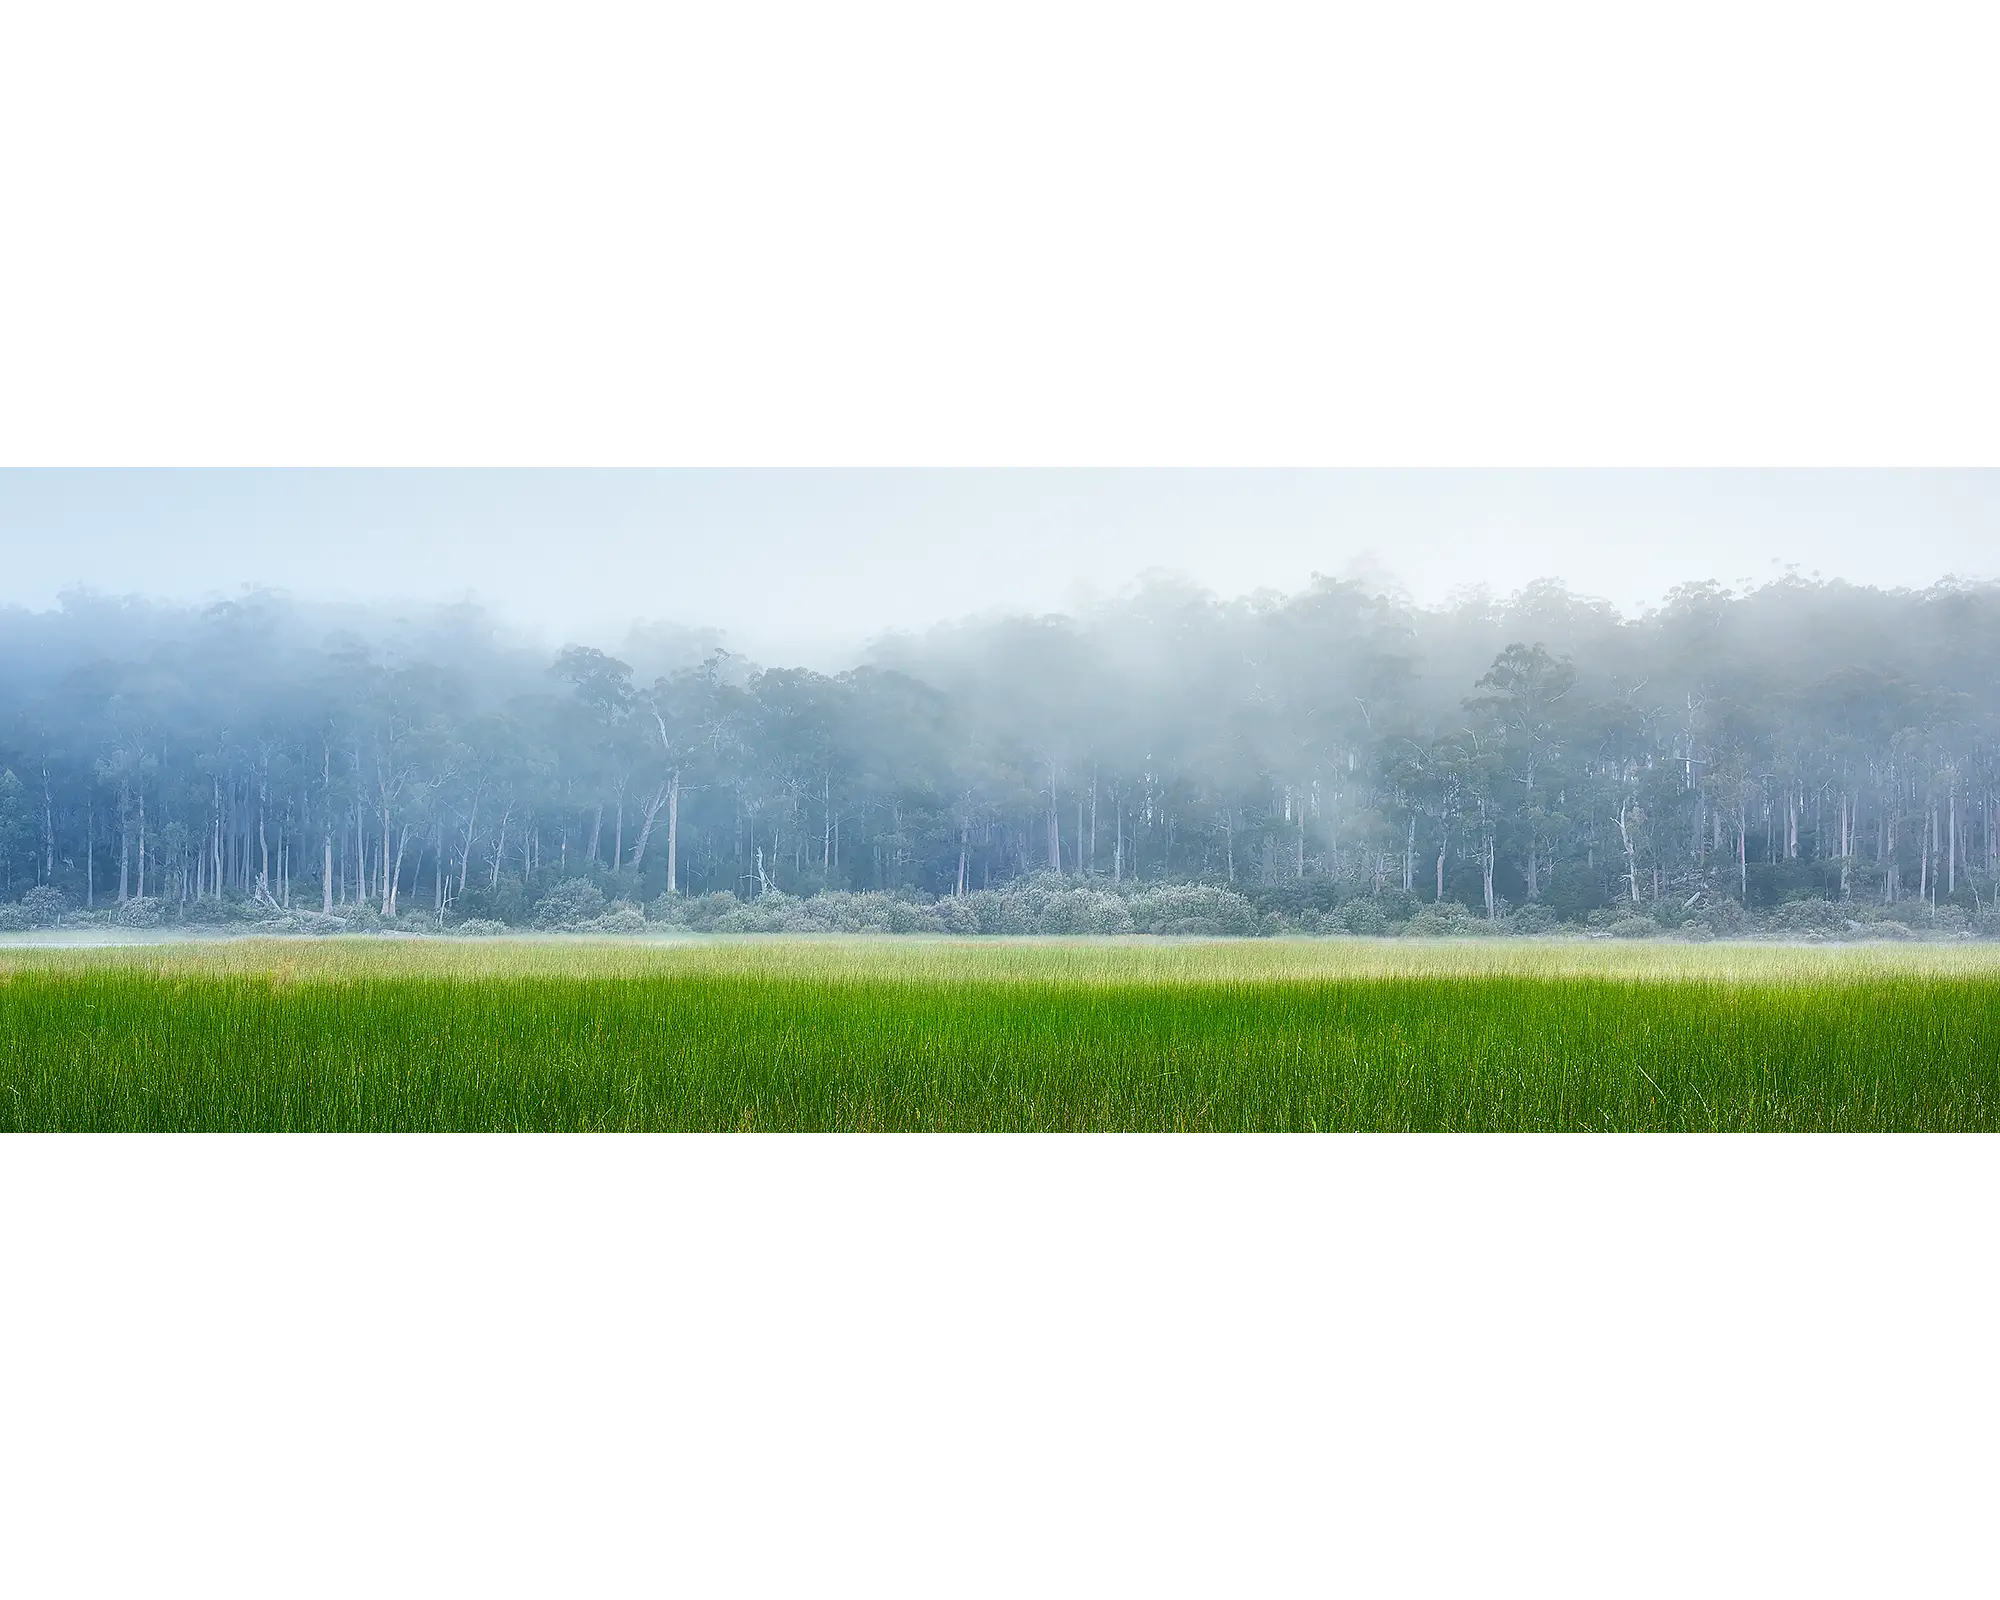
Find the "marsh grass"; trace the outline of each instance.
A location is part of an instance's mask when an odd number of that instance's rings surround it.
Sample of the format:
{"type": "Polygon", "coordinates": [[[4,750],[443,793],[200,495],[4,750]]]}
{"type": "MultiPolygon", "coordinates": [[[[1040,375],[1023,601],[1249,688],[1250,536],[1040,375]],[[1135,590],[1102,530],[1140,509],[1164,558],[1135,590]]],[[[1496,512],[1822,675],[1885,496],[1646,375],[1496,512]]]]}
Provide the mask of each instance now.
{"type": "Polygon", "coordinates": [[[2000,1123],[2000,951],[1972,946],[1791,948],[1379,941],[989,941],[741,938],[727,941],[261,941],[0,953],[0,1128],[35,1129],[1989,1129],[2000,1123]]]}

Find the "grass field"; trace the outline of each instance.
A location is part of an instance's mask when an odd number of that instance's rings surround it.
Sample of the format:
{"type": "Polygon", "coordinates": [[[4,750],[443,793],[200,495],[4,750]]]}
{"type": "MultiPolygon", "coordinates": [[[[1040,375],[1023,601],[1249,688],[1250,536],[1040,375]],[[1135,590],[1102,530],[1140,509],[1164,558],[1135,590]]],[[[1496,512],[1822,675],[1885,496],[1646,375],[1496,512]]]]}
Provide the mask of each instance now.
{"type": "Polygon", "coordinates": [[[1990,1129],[2000,1125],[2000,947],[1971,945],[1790,947],[1510,941],[985,941],[740,938],[712,941],[239,940],[75,951],[0,946],[0,1129],[1990,1129]]]}

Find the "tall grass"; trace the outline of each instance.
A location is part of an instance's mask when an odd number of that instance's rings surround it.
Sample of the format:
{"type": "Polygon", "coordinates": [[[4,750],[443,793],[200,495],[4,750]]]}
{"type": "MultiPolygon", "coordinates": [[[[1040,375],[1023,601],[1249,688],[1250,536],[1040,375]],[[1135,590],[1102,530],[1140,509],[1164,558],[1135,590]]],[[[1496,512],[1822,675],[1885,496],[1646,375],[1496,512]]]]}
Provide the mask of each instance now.
{"type": "Polygon", "coordinates": [[[88,952],[10,951],[0,962],[0,1128],[61,1129],[1988,1129],[2000,1124],[2000,966],[1989,952],[1900,948],[1815,951],[1369,944],[920,944],[840,940],[685,946],[260,942],[88,952]]]}

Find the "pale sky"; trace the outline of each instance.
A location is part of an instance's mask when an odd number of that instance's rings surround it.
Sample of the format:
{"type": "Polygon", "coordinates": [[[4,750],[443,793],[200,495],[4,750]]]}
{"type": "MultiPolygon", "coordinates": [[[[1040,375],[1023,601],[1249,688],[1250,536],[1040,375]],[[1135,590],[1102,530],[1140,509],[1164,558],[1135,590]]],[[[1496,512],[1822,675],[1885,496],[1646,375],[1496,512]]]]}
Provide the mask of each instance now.
{"type": "Polygon", "coordinates": [[[2000,472],[1250,471],[194,471],[0,471],[0,603],[46,608],[68,587],[180,600],[223,598],[257,586],[328,599],[475,600],[546,637],[616,644],[635,619],[718,627],[733,646],[765,661],[834,665],[874,636],[992,610],[1068,610],[1117,593],[1149,569],[1184,575],[1222,594],[1302,587],[1313,573],[1387,572],[1425,603],[1473,583],[1504,593],[1543,576],[1636,610],[1683,580],[1765,581],[1785,569],[1893,586],[2000,576],[2000,472]]]}

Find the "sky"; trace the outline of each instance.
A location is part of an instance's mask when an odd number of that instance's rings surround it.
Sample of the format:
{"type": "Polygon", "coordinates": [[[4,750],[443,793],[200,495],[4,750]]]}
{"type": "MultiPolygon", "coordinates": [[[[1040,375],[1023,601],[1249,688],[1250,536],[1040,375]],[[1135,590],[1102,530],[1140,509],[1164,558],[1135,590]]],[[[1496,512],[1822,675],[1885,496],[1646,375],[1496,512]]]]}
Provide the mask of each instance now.
{"type": "Polygon", "coordinates": [[[1389,577],[1425,604],[1476,584],[1503,594],[1544,576],[1636,612],[1682,581],[1763,582],[1786,570],[1890,586],[1925,586],[1942,577],[2000,578],[2000,471],[801,471],[672,469],[631,471],[0,471],[0,604],[47,608],[68,588],[198,602],[271,587],[303,597],[413,604],[471,599],[548,640],[616,643],[637,620],[717,628],[732,647],[764,661],[836,666],[880,635],[988,612],[1070,610],[1115,596],[1148,572],[1169,572],[1226,595],[1301,588],[1314,575],[1389,577]]]}

